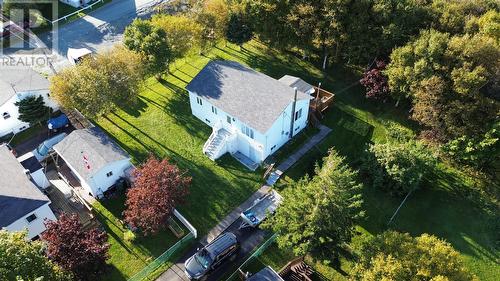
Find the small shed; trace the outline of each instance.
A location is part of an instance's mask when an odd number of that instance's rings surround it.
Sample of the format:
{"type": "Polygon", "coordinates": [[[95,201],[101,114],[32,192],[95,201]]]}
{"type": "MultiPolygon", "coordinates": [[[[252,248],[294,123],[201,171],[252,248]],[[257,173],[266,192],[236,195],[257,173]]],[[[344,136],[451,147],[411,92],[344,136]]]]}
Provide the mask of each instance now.
{"type": "Polygon", "coordinates": [[[57,154],[64,162],[58,164],[61,166],[67,165],[71,172],[77,179],[81,185],[91,196],[99,198],[103,197],[105,192],[120,179],[126,176],[125,172],[132,166],[130,156],[122,149],[105,133],[97,127],[87,129],[75,130],[60,142],[53,147],[57,154]]]}

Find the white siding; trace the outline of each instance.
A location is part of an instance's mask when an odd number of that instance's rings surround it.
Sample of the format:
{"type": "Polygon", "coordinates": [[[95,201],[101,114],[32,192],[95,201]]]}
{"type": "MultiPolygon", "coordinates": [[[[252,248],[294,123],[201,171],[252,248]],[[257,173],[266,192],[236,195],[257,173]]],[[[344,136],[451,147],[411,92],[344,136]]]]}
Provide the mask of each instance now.
{"type": "Polygon", "coordinates": [[[124,171],[129,168],[131,165],[129,158],[124,160],[115,162],[109,164],[101,169],[89,178],[88,183],[91,189],[91,193],[92,193],[94,197],[102,197],[104,192],[108,190],[118,179],[125,176],[124,171]],[[111,177],[106,175],[111,172],[112,173],[111,177]]]}
{"type": "Polygon", "coordinates": [[[130,159],[126,159],[121,161],[113,162],[102,168],[91,176],[87,178],[82,177],[71,165],[70,163],[63,158],[73,174],[79,181],[82,187],[88,191],[92,197],[102,198],[104,192],[108,190],[119,178],[125,176],[125,171],[131,167],[130,159]],[[112,175],[108,177],[106,173],[112,172],[112,175]]]}
{"type": "MultiPolygon", "coordinates": [[[[281,117],[275,121],[275,122],[266,134],[267,138],[266,154],[265,155],[266,157],[274,153],[282,147],[285,143],[289,141],[290,128],[291,124],[291,119],[295,114],[294,112],[292,115],[292,102],[281,115],[281,117]]],[[[295,113],[302,109],[301,117],[294,121],[294,136],[307,126],[308,119],[309,105],[309,100],[301,100],[296,103],[295,113]]]]}
{"type": "Polygon", "coordinates": [[[48,203],[31,212],[27,214],[13,223],[4,228],[8,231],[22,231],[26,229],[28,230],[28,239],[31,239],[36,236],[39,235],[46,230],[44,223],[45,219],[52,220],[56,220],[56,218],[49,206],[49,203],[48,203]],[[26,218],[35,213],[36,219],[30,222],[27,221],[26,218]]]}
{"type": "MultiPolygon", "coordinates": [[[[242,129],[245,124],[236,118],[226,113],[221,108],[212,109],[213,105],[195,93],[189,92],[190,102],[192,114],[212,128],[223,128],[232,133],[237,135],[237,137],[227,150],[232,153],[238,151],[255,161],[259,163],[276,151],[289,140],[289,132],[291,123],[292,109],[292,101],[289,105],[266,133],[262,134],[254,129],[249,128],[253,130],[254,135],[253,139],[244,134],[242,129]],[[231,125],[227,121],[227,116],[231,117],[231,125]],[[200,99],[202,104],[198,104],[200,99]]],[[[302,109],[302,113],[300,118],[294,122],[294,136],[307,126],[309,106],[309,100],[301,100],[296,103],[296,112],[302,109]]]]}
{"type": "Polygon", "coordinates": [[[44,99],[46,105],[53,108],[54,110],[58,109],[58,105],[48,97],[48,90],[43,91],[29,92],[23,93],[19,93],[15,95],[9,100],[7,102],[0,106],[0,136],[6,135],[10,133],[17,133],[29,127],[29,124],[21,121],[18,119],[19,115],[18,108],[15,103],[29,96],[36,95],[43,95],[44,99]],[[2,117],[5,112],[9,114],[11,118],[5,119],[2,117]]]}

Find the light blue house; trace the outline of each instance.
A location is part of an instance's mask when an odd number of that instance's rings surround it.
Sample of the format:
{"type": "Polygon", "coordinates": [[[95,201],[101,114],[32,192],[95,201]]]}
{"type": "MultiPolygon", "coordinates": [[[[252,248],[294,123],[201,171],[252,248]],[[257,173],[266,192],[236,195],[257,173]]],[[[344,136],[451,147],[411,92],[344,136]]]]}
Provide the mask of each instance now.
{"type": "Polygon", "coordinates": [[[203,151],[210,159],[215,160],[227,152],[251,169],[256,169],[262,161],[275,152],[307,125],[312,86],[302,84],[300,90],[289,85],[296,83],[298,78],[294,79],[288,79],[292,76],[286,76],[278,80],[253,70],[233,61],[212,61],[195,77],[187,87],[189,94],[192,114],[214,129],[211,135],[203,147],[203,151]]]}

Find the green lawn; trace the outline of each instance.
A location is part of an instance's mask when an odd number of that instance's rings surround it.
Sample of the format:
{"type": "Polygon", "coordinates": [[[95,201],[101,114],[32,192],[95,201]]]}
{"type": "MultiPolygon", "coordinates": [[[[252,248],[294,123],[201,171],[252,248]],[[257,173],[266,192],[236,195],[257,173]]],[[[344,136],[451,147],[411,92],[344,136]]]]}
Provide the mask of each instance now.
{"type": "MultiPolygon", "coordinates": [[[[476,182],[467,176],[441,162],[426,181],[423,188],[412,195],[396,218],[390,228],[416,235],[429,233],[445,239],[453,245],[461,254],[468,268],[483,280],[496,280],[500,274],[499,258],[500,252],[496,244],[495,216],[483,210],[462,195],[467,193],[476,182]]],[[[326,153],[331,146],[345,157],[352,166],[358,167],[361,153],[369,142],[387,142],[387,124],[391,122],[404,126],[410,129],[415,129],[415,125],[404,118],[404,113],[397,110],[390,104],[383,104],[369,101],[364,98],[362,86],[349,84],[356,81],[355,75],[341,68],[333,69],[330,77],[344,77],[345,82],[334,82],[329,89],[337,94],[335,106],[326,116],[322,123],[333,129],[332,134],[286,173],[289,178],[280,183],[282,187],[286,186],[288,180],[297,180],[306,173],[313,174],[315,165],[326,153]]],[[[364,207],[367,213],[366,220],[358,226],[361,235],[354,239],[353,246],[370,235],[375,235],[389,228],[387,222],[401,202],[401,198],[393,198],[382,192],[365,186],[364,195],[364,207]]],[[[316,267],[325,275],[334,280],[343,280],[342,274],[337,274],[330,268],[317,263],[316,267]]],[[[342,258],[342,264],[337,267],[337,272],[344,273],[349,271],[352,261],[342,258]]]]}
{"type": "Polygon", "coordinates": [[[168,230],[162,231],[154,236],[146,237],[142,237],[138,236],[133,242],[124,241],[124,234],[126,230],[120,220],[124,207],[125,196],[121,195],[116,198],[105,200],[98,202],[93,205],[96,216],[103,226],[108,235],[108,241],[110,245],[109,271],[103,276],[102,280],[109,280],[116,281],[127,280],[151,262],[179,240],[168,230]]]}
{"type": "MultiPolygon", "coordinates": [[[[236,206],[242,202],[262,184],[261,171],[251,173],[230,157],[225,157],[215,164],[202,154],[202,147],[210,133],[210,128],[190,114],[187,92],[183,89],[210,59],[220,58],[238,61],[275,78],[288,74],[298,76],[313,84],[321,81],[326,89],[336,94],[335,104],[322,122],[333,129],[328,138],[310,153],[287,173],[288,179],[296,180],[306,173],[312,173],[314,165],[333,146],[355,166],[359,163],[359,157],[368,142],[384,142],[387,138],[386,123],[393,122],[413,129],[416,125],[406,121],[405,112],[390,105],[365,100],[362,89],[357,82],[359,73],[343,66],[333,65],[326,76],[314,65],[292,55],[268,49],[260,43],[253,41],[242,50],[231,44],[226,47],[219,46],[206,56],[194,56],[177,62],[172,68],[171,74],[161,83],[152,79],[147,81],[137,103],[118,110],[96,122],[105,130],[125,149],[132,155],[135,163],[140,163],[151,153],[161,157],[167,157],[187,171],[193,179],[186,205],[180,207],[181,211],[203,235],[236,206]]],[[[498,262],[499,251],[495,246],[496,234],[490,223],[490,217],[457,194],[459,189],[467,189],[473,183],[459,173],[442,164],[423,190],[418,191],[412,196],[395,221],[393,228],[416,235],[425,232],[447,239],[463,256],[467,266],[483,280],[494,280],[500,273],[498,262]]],[[[364,192],[368,217],[359,227],[360,235],[355,238],[354,246],[368,236],[378,234],[387,228],[386,223],[401,200],[367,187],[364,192]]],[[[341,264],[331,267],[316,262],[315,266],[327,278],[334,280],[343,280],[343,275],[348,274],[352,261],[347,258],[342,258],[341,264]]],[[[293,255],[271,246],[262,257],[265,263],[271,264],[278,269],[293,255]]],[[[283,159],[284,155],[278,155],[277,159],[283,159]]],[[[120,262],[126,265],[125,258],[120,262]]]]}
{"type": "Polygon", "coordinates": [[[10,140],[10,146],[14,147],[40,134],[42,129],[43,129],[41,125],[34,125],[34,126],[27,128],[27,129],[16,134],[11,140],[7,139],[8,142],[10,140]]]}

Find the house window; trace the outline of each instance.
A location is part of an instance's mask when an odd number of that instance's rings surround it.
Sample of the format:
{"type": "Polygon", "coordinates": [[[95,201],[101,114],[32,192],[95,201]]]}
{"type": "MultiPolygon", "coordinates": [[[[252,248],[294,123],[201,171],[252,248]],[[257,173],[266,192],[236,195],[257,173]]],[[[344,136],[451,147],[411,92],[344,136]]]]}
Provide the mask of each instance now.
{"type": "Polygon", "coordinates": [[[302,112],[302,108],[300,109],[296,112],[295,113],[295,121],[297,121],[300,117],[301,119],[302,112]]]}
{"type": "Polygon", "coordinates": [[[276,145],[275,145],[271,147],[271,151],[273,151],[276,147],[276,145]]]}
{"type": "Polygon", "coordinates": [[[37,217],[34,213],[30,215],[31,216],[26,217],[27,222],[30,223],[38,218],[37,217]]]}
{"type": "Polygon", "coordinates": [[[199,105],[203,105],[203,102],[201,98],[200,97],[196,97],[197,101],[197,102],[199,105]]]}
{"type": "Polygon", "coordinates": [[[210,120],[206,119],[204,120],[208,123],[211,123],[210,120]]]}
{"type": "Polygon", "coordinates": [[[231,117],[229,116],[227,116],[227,123],[230,124],[231,124],[231,117]]]}
{"type": "Polygon", "coordinates": [[[113,172],[111,171],[106,174],[107,177],[111,177],[113,174],[113,172]]]}
{"type": "Polygon", "coordinates": [[[249,137],[253,139],[254,139],[254,131],[248,127],[244,125],[242,125],[242,132],[249,137]]]}
{"type": "Polygon", "coordinates": [[[216,116],[217,114],[217,107],[216,109],[213,105],[212,107],[212,114],[213,112],[216,116]]]}
{"type": "Polygon", "coordinates": [[[4,112],[3,114],[3,118],[5,119],[9,119],[11,117],[9,113],[8,112],[4,112]]]}

